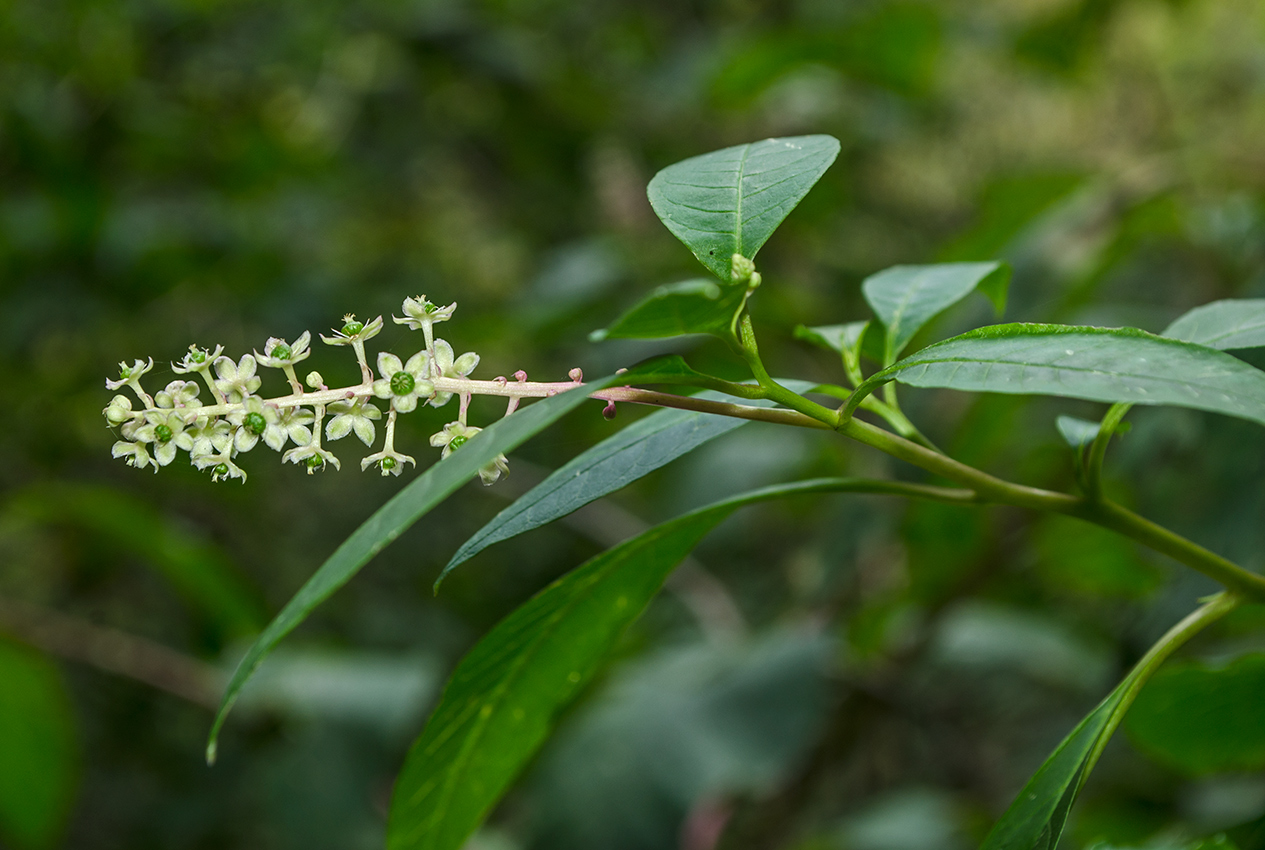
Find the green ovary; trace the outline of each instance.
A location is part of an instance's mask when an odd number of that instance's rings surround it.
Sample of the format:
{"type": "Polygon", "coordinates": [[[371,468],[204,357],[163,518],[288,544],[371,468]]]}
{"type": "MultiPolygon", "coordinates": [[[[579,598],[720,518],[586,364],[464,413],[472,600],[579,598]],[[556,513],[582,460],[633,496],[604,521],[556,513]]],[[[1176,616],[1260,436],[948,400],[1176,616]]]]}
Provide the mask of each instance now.
{"type": "Polygon", "coordinates": [[[409,394],[415,389],[415,380],[411,373],[401,371],[394,374],[390,380],[390,386],[392,393],[398,396],[404,396],[409,394]]]}

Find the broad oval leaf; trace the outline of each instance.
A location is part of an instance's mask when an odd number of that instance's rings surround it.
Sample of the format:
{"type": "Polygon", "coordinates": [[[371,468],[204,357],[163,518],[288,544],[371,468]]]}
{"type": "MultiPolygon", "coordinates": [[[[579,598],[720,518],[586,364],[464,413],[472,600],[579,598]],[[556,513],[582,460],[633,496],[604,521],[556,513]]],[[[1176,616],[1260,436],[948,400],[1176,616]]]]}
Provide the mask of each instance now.
{"type": "Polygon", "coordinates": [[[682,161],[657,172],[646,190],[651,204],[661,220],[721,282],[730,283],[732,256],[735,252],[751,260],[777,227],[831,165],[840,150],[838,139],[823,135],[771,139],[727,148],[682,161]]]}
{"type": "MultiPolygon", "coordinates": [[[[744,425],[750,421],[717,415],[677,409],[665,409],[656,412],[623,429],[570,461],[503,510],[458,549],[435,582],[436,589],[451,571],[489,546],[542,526],[622,488],[709,441],[744,425]]],[[[796,392],[808,392],[815,385],[809,382],[785,380],[779,383],[796,392]]],[[[744,400],[744,404],[763,407],[773,406],[772,402],[764,400],[744,400]]],[[[703,392],[698,397],[719,400],[728,398],[721,393],[703,392]]]]}
{"type": "Polygon", "coordinates": [[[595,342],[610,338],[631,338],[646,339],[671,337],[690,334],[710,334],[736,343],[736,323],[748,296],[746,287],[723,287],[713,280],[695,279],[659,287],[643,300],[626,312],[607,328],[590,333],[590,340],[595,342]]]}
{"type": "Polygon", "coordinates": [[[77,786],[79,751],[70,700],[55,666],[35,653],[0,640],[0,750],[0,837],[13,849],[54,847],[64,829],[77,786]]]}
{"type": "Polygon", "coordinates": [[[863,294],[886,330],[886,348],[883,364],[890,365],[919,330],[933,318],[977,289],[989,298],[999,315],[1004,311],[1011,268],[1006,263],[995,261],[896,266],[867,277],[862,284],[863,294]]]}
{"type": "Polygon", "coordinates": [[[1226,299],[1196,307],[1177,319],[1164,330],[1161,335],[1222,350],[1244,349],[1265,346],[1265,299],[1226,299]]]}
{"type": "Polygon", "coordinates": [[[882,384],[894,379],[912,386],[1013,394],[1033,394],[1148,405],[1173,405],[1217,412],[1265,424],[1265,373],[1224,352],[1127,328],[1116,329],[1038,324],[1005,324],[979,329],[927,347],[869,378],[854,394],[847,408],[852,412],[864,397],[882,384]]]}
{"type": "Polygon", "coordinates": [[[828,492],[906,493],[900,482],[847,479],[819,479],[761,489],[732,497],[657,526],[597,556],[550,585],[493,628],[459,664],[423,732],[410,751],[394,791],[386,840],[390,850],[458,850],[543,742],[556,715],[597,671],[604,656],[631,622],[639,616],[668,575],[708,531],[740,506],[789,495],[828,492]]]}
{"type": "Polygon", "coordinates": [[[1213,666],[1198,662],[1180,662],[1158,673],[1139,697],[1128,718],[1126,729],[1130,738],[1139,748],[1161,761],[1190,774],[1258,770],[1265,765],[1265,727],[1260,718],[1260,696],[1265,690],[1265,654],[1257,653],[1243,656],[1223,666],[1213,666]]]}
{"type": "Polygon", "coordinates": [[[607,379],[532,404],[484,429],[459,450],[443,461],[435,464],[392,498],[354,531],[305,583],[255,640],[235,670],[223,697],[208,739],[207,761],[214,763],[219,730],[246,682],[280,640],[301,623],[310,612],[346,583],[370,560],[425,514],[478,474],[478,470],[503,452],[508,452],[585,401],[591,391],[610,383],[607,379]]]}

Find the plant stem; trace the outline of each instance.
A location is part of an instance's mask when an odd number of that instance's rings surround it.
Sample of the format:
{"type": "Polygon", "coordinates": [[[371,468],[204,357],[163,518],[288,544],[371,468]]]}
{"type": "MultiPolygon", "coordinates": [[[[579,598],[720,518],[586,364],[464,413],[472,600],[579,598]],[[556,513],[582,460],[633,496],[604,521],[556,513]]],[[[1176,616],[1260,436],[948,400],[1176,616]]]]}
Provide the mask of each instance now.
{"type": "Polygon", "coordinates": [[[1081,780],[1082,784],[1094,766],[1113,733],[1145,684],[1164,661],[1183,645],[1202,630],[1238,607],[1243,601],[1238,595],[1229,591],[1223,591],[1211,597],[1201,606],[1175,625],[1159,639],[1135,665],[1125,679],[1125,690],[1098,738],[1093,749],[1088,756],[1081,780]]]}
{"type": "Polygon", "coordinates": [[[1116,403],[1111,406],[1101,421],[1098,433],[1087,452],[1085,464],[1084,481],[1087,496],[1093,499],[1101,499],[1101,473],[1106,451],[1112,437],[1133,405],[1126,403],[1116,403]]]}

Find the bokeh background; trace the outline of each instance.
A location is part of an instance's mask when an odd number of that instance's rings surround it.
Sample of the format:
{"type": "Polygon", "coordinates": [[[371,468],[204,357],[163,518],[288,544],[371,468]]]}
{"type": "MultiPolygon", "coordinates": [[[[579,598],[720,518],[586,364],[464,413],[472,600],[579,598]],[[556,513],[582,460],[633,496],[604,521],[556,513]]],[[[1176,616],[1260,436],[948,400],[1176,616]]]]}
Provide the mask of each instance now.
{"type": "MultiPolygon", "coordinates": [[[[49,848],[379,848],[393,777],[448,671],[481,633],[549,580],[639,528],[743,488],[818,474],[918,475],[842,440],[751,424],[563,523],[485,552],[431,595],[435,574],[464,539],[532,483],[640,412],[606,423],[595,402],[515,453],[507,483],[466,488],[390,547],[281,647],[230,719],[214,769],[201,760],[211,704],[248,639],[349,532],[401,486],[359,470],[355,441],[336,444],[344,469],[309,477],[261,448],[244,458],[250,481],[218,484],[180,462],[151,476],[109,458],[113,436],[100,416],[116,361],[154,356],[153,391],[191,341],[241,354],[265,342],[392,311],[410,294],[460,304],[443,336],[483,357],[478,377],[515,372],[559,380],[575,365],[595,375],[671,349],[718,373],[742,375],[723,347],[707,342],[589,344],[586,337],[655,285],[697,275],[694,258],[656,221],[643,192],[654,171],[687,156],[768,136],[829,132],[843,141],[840,159],[762,251],[754,315],[774,375],[839,380],[838,363],[791,340],[793,326],[867,318],[858,282],[889,264],[1003,257],[1016,267],[1008,319],[1162,327],[1187,308],[1219,297],[1265,296],[1265,6],[1248,0],[874,0],[561,2],[557,0],[118,0],[11,0],[0,5],[0,362],[6,414],[0,453],[0,844],[18,850],[49,848]]],[[[1011,510],[978,511],[842,496],[751,509],[712,534],[638,626],[471,846],[479,848],[791,848],[911,850],[973,847],[1042,758],[1156,637],[1212,586],[1167,561],[1087,528],[1011,510]]],[[[1258,427],[1187,410],[1140,410],[1108,462],[1115,497],[1253,569],[1265,567],[1265,452],[1258,427]]],[[[1261,846],[1265,752],[1227,768],[1182,762],[1149,727],[1191,735],[1170,712],[1114,741],[1074,817],[1066,847],[1230,830],[1243,849],[1261,846]]],[[[1030,484],[1072,488],[1071,459],[1053,427],[1058,413],[1096,417],[1099,405],[905,391],[910,416],[957,457],[1030,484]]],[[[1185,653],[1214,660],[1259,645],[1261,616],[1247,609],[1185,653]]],[[[398,443],[425,467],[445,409],[405,417],[398,443]]],[[[993,321],[982,297],[952,310],[923,340],[993,321]]],[[[320,347],[309,363],[333,381],[356,375],[345,350],[320,347]]],[[[391,323],[374,345],[406,355],[418,344],[391,323]]],[[[489,423],[498,409],[475,403],[474,420],[489,423]]]]}

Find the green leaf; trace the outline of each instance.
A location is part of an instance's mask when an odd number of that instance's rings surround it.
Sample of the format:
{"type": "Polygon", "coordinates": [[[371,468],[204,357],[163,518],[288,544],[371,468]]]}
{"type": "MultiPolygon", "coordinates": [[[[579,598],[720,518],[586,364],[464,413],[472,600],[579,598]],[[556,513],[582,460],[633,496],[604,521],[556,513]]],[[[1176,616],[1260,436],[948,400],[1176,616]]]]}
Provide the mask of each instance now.
{"type": "Polygon", "coordinates": [[[1154,644],[1123,680],[1060,744],[1024,787],[987,836],[980,850],[1053,850],[1057,847],[1070,810],[1084,782],[1110,737],[1146,682],[1173,652],[1201,630],[1235,608],[1240,603],[1232,594],[1223,592],[1214,596],[1172,628],[1154,644]]]}
{"type": "MultiPolygon", "coordinates": [[[[665,409],[654,413],[621,430],[561,467],[502,511],[461,546],[448,563],[435,583],[436,589],[453,569],[488,547],[551,522],[624,487],[705,443],[748,423],[744,420],[687,410],[665,409]]],[[[797,393],[813,389],[813,383],[789,380],[780,382],[797,393]]],[[[773,406],[773,401],[744,399],[744,404],[763,407],[773,406]]],[[[728,398],[721,393],[705,392],[697,397],[721,400],[728,398]]]]}
{"type": "Polygon", "coordinates": [[[16,496],[11,506],[42,522],[80,528],[99,536],[117,548],[136,554],[168,581],[189,607],[201,611],[227,633],[234,636],[255,633],[264,621],[262,600],[220,548],[191,534],[173,519],[146,502],[113,488],[61,482],[37,485],[16,496]]]}
{"type": "Polygon", "coordinates": [[[1048,395],[1106,402],[1179,406],[1217,412],[1265,424],[1265,373],[1226,353],[1128,328],[1113,329],[1039,324],[1008,324],[979,329],[928,347],[869,378],[853,395],[847,408],[850,413],[867,394],[892,379],[917,387],[939,387],[966,391],[1048,395]]]}
{"type": "Polygon", "coordinates": [[[1226,299],[1196,307],[1177,319],[1164,330],[1161,335],[1222,350],[1243,349],[1265,346],[1265,299],[1226,299]]]}
{"type": "Polygon", "coordinates": [[[543,742],[556,715],[591,678],[626,627],[639,616],[668,575],[708,531],[738,507],[783,496],[827,492],[897,492],[900,483],[851,479],[818,479],[751,491],[697,510],[653,528],[593,558],[540,592],[496,626],[458,665],[424,731],[410,751],[395,788],[388,827],[388,847],[392,850],[458,850],[543,742]]]}
{"type": "MultiPolygon", "coordinates": [[[[493,460],[498,454],[510,451],[588,399],[588,393],[609,384],[610,378],[534,403],[484,429],[450,457],[433,465],[379,509],[343,542],[270,623],[250,647],[231,678],[210,733],[207,748],[207,762],[214,762],[219,731],[241,689],[269,652],[315,608],[351,579],[366,563],[426,513],[475,476],[480,468],[493,460]]],[[[624,377],[631,379],[656,376],[654,367],[627,372],[624,377]]]]}
{"type": "Polygon", "coordinates": [[[69,697],[54,666],[35,653],[0,640],[0,772],[0,834],[14,850],[34,850],[55,846],[63,831],[76,790],[79,758],[76,732],[69,697]]]}
{"type": "Polygon", "coordinates": [[[1072,448],[1078,451],[1088,448],[1096,438],[1100,430],[1100,423],[1062,415],[1056,418],[1056,426],[1064,441],[1072,448]]]}
{"type": "Polygon", "coordinates": [[[685,160],[659,171],[646,189],[652,207],[663,222],[722,283],[730,284],[732,255],[736,253],[752,260],[762,245],[832,163],[840,150],[839,140],[823,135],[771,139],[735,146],[685,160]]]}
{"type": "Polygon", "coordinates": [[[1131,740],[1142,750],[1160,761],[1190,774],[1260,769],[1265,766],[1265,724],[1261,724],[1260,699],[1265,690],[1265,654],[1248,654],[1224,665],[1209,665],[1193,661],[1175,663],[1157,674],[1138,699],[1128,719],[1126,730],[1131,740]]]}
{"type": "Polygon", "coordinates": [[[1108,733],[1112,715],[1120,704],[1129,684],[1127,680],[1119,686],[1065,738],[1024,787],[984,841],[981,850],[1055,850],[1072,805],[1087,774],[1104,733],[1108,733]]]}
{"type": "Polygon", "coordinates": [[[1002,262],[995,262],[957,263],[892,267],[869,277],[861,284],[864,296],[886,329],[886,345],[884,365],[890,365],[919,330],[933,318],[977,289],[988,297],[999,315],[1004,311],[1011,267],[1002,262]]]}
{"type": "Polygon", "coordinates": [[[642,339],[671,337],[689,334],[710,334],[737,343],[736,323],[748,297],[748,291],[745,287],[721,286],[713,280],[700,278],[659,287],[643,300],[626,312],[607,328],[590,333],[590,340],[596,342],[611,338],[635,338],[642,339]]]}

